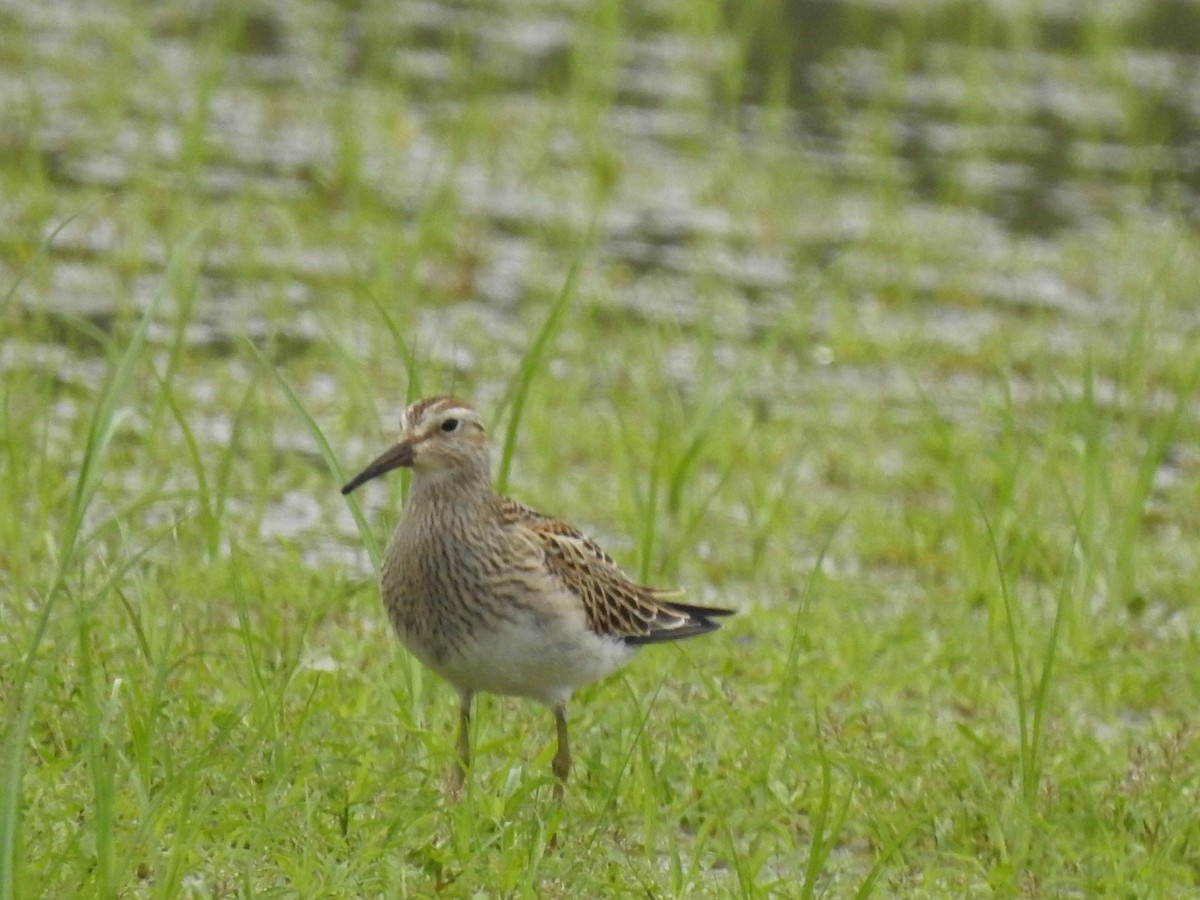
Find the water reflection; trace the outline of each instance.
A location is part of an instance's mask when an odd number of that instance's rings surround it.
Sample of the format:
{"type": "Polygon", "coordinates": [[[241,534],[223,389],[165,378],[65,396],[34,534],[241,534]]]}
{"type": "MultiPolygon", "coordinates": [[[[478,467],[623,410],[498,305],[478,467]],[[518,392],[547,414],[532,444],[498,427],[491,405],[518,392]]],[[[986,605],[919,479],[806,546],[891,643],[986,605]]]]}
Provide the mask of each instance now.
{"type": "MultiPolygon", "coordinates": [[[[388,264],[406,271],[408,304],[433,295],[438,303],[410,318],[423,352],[457,372],[477,364],[467,332],[487,334],[496,353],[518,359],[529,330],[521,304],[560,287],[570,242],[599,215],[599,241],[586,274],[609,285],[595,294],[607,315],[709,328],[726,339],[755,337],[795,300],[799,277],[833,279],[868,306],[896,295],[938,299],[929,333],[970,348],[988,333],[988,312],[954,310],[954,297],[994,310],[1032,309],[1067,318],[1101,314],[1104,300],[1082,295],[1057,268],[1058,241],[1150,203],[1200,220],[1200,13],[1193,4],[1153,2],[1095,11],[1082,5],[934,5],[796,0],[782,5],[727,4],[721,22],[683,22],[666,9],[631,9],[614,21],[567,4],[408,3],[292,4],[249,10],[233,5],[161,4],[132,26],[123,4],[26,4],[7,8],[0,50],[0,100],[13,127],[0,140],[5,166],[45,178],[49,206],[0,220],[0,239],[28,241],[24,228],[79,215],[52,238],[49,270],[13,295],[25,312],[29,352],[4,352],[0,368],[46,365],[46,345],[64,343],[75,357],[99,353],[115,319],[146,307],[169,255],[155,206],[196,195],[219,226],[205,256],[186,326],[158,325],[149,337],[226,358],[243,333],[285,358],[302,355],[325,336],[322,299],[388,264]],[[429,211],[465,223],[433,260],[374,259],[375,235],[354,231],[352,201],[372,205],[402,233],[429,211]],[[485,147],[458,146],[454,123],[477,107],[516,132],[532,132],[541,157],[524,158],[505,132],[489,131],[485,147]],[[327,227],[293,235],[290,214],[272,218],[272,209],[307,203],[327,227]],[[751,161],[768,158],[800,186],[756,184],[751,161]],[[144,211],[122,209],[122,198],[148,196],[144,211]],[[577,123],[592,114],[594,135],[577,123]]],[[[0,284],[13,284],[17,267],[0,256],[0,284]]]]}
{"type": "MultiPolygon", "coordinates": [[[[1100,13],[1072,6],[901,7],[893,3],[793,1],[784,5],[727,6],[725,28],[684,30],[653,12],[631,13],[622,35],[566,6],[493,7],[488,4],[361,4],[348,9],[276,8],[246,11],[165,5],[146,17],[158,44],[142,46],[123,64],[166,71],[180,88],[174,103],[133,83],[125,110],[109,110],[100,142],[86,106],[87,61],[102,63],[107,41],[121,54],[123,7],[94,4],[86,17],[63,14],[58,4],[13,8],[7,41],[29,57],[29,75],[0,66],[0,95],[38,107],[38,124],[25,149],[43,155],[50,175],[66,184],[119,189],[139,179],[148,159],[166,171],[195,154],[188,116],[205,114],[203,188],[211,198],[241,198],[249,190],[282,202],[338,187],[336,175],[346,148],[326,115],[312,116],[314,98],[326,106],[346,79],[372,81],[402,97],[410,114],[400,135],[366,121],[353,151],[360,176],[377,199],[405,214],[418,207],[429,184],[450,178],[464,207],[490,220],[498,239],[468,292],[511,305],[528,290],[531,251],[524,243],[531,228],[586,228],[589,211],[521,177],[500,177],[465,160],[451,171],[434,120],[451,105],[489,94],[523,121],[551,114],[559,88],[577,90],[582,71],[616,99],[605,124],[621,136],[622,171],[652,172],[648,190],[613,194],[604,249],[637,270],[697,275],[702,260],[713,261],[703,272],[744,291],[776,290],[794,276],[788,257],[747,251],[725,209],[699,201],[714,110],[741,105],[746,141],[773,140],[805,171],[851,192],[882,182],[937,207],[970,211],[1019,234],[1047,237],[1128,208],[1132,194],[1198,216],[1200,68],[1185,36],[1196,33],[1200,16],[1189,4],[1160,2],[1100,13]],[[237,50],[230,70],[197,94],[214,31],[237,50]],[[699,238],[719,242],[719,252],[682,253],[699,238]],[[765,125],[759,114],[779,100],[787,105],[765,125]]],[[[110,253],[117,240],[112,224],[94,215],[87,231],[71,230],[55,240],[58,251],[110,253]]],[[[283,265],[300,279],[346,270],[343,250],[284,254],[283,265]]],[[[161,266],[160,254],[147,244],[145,262],[161,266]]],[[[566,144],[565,164],[580,151],[566,144]]]]}
{"type": "Polygon", "coordinates": [[[1113,186],[1137,182],[1154,199],[1200,219],[1200,110],[1193,101],[1200,89],[1200,14],[1194,4],[1158,2],[1105,6],[1103,11],[1076,4],[901,5],[888,2],[831,2],[792,0],[751,24],[745,57],[752,71],[742,99],[765,104],[779,94],[780,75],[786,80],[786,100],[798,111],[796,137],[845,157],[882,128],[905,172],[905,186],[927,200],[968,203],[998,217],[1015,231],[1046,235],[1119,210],[1124,200],[1113,186]]]}

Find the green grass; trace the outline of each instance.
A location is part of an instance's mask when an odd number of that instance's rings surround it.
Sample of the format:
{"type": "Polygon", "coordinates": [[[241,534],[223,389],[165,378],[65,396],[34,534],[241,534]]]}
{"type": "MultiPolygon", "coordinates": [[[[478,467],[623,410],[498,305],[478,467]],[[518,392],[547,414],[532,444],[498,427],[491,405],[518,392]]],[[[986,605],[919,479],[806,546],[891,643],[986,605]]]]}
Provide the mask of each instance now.
{"type": "MultiPolygon", "coordinates": [[[[848,136],[844,169],[788,144],[788,50],[766,10],[727,24],[717,3],[678,12],[585,12],[569,55],[548,60],[536,103],[508,91],[508,56],[478,52],[468,29],[445,45],[446,81],[432,87],[394,66],[404,26],[367,3],[354,61],[330,38],[350,13],[298,6],[294,20],[230,16],[213,25],[172,4],[138,19],[102,19],[46,43],[23,17],[0,27],[0,70],[31,72],[1,114],[0,177],[8,204],[0,236],[0,701],[0,897],[690,896],[1184,896],[1200,881],[1197,534],[1200,241],[1148,157],[1122,178],[1076,171],[1092,213],[1048,238],[1000,228],[985,216],[1006,201],[967,179],[967,151],[923,194],[902,176],[892,125],[906,72],[948,64],[915,40],[948,27],[929,12],[865,40],[891,87],[858,107],[824,83],[848,136]],[[344,500],[339,485],[388,444],[406,401],[437,390],[473,397],[491,422],[498,476],[518,499],[584,526],[634,574],[741,613],[704,640],[648,649],[618,676],[580,692],[570,709],[577,772],[561,806],[551,799],[552,717],[532,702],[480,698],[469,789],[456,804],[441,793],[454,754],[455,694],[401,651],[380,608],[373,570],[404,491],[399,477],[344,500]],[[688,61],[710,94],[681,93],[667,108],[705,123],[653,141],[682,179],[613,124],[631,32],[666,26],[695,41],[738,35],[718,56],[688,61]],[[278,28],[311,69],[279,74],[256,55],[278,28]],[[688,187],[683,218],[720,210],[729,226],[671,232],[677,185],[688,187]],[[521,268],[517,297],[488,296],[482,287],[510,252],[521,268]],[[767,102],[760,127],[740,121],[732,102],[752,93],[767,102]],[[191,83],[172,68],[170,46],[192,62],[191,83]],[[112,184],[102,176],[109,155],[128,164],[112,184]],[[772,64],[750,71],[766,31],[772,64]],[[754,259],[780,265],[787,277],[761,276],[754,259]]],[[[1074,58],[1119,98],[1131,132],[1157,115],[1122,78],[1121,30],[1097,18],[1074,58]]],[[[964,124],[1022,125],[1021,112],[988,112],[998,56],[981,53],[969,66],[964,124]]],[[[1039,46],[1035,23],[973,20],[971,42],[1039,46]]]]}

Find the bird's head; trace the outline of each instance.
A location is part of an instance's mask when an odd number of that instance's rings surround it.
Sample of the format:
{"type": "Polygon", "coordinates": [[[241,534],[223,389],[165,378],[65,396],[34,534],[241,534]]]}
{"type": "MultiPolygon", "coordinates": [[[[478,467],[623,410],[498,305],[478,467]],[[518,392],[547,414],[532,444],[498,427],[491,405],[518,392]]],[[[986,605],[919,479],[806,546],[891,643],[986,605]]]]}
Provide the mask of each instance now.
{"type": "Polygon", "coordinates": [[[378,457],[341,489],[346,495],[362,484],[398,467],[411,467],[418,477],[458,476],[465,479],[478,476],[481,470],[486,479],[488,472],[488,450],[486,432],[480,415],[465,401],[451,396],[438,396],[419,400],[411,404],[401,416],[399,442],[378,457]]]}

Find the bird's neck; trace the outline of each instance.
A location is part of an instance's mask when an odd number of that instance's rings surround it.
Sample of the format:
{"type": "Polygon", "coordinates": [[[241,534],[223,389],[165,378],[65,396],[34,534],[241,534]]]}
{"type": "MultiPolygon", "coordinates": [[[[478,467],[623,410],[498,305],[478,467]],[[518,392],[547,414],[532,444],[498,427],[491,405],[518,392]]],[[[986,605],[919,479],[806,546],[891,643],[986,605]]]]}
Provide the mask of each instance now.
{"type": "Polygon", "coordinates": [[[460,470],[415,471],[411,482],[407,503],[411,511],[431,506],[457,508],[480,506],[488,507],[494,504],[495,496],[489,472],[485,469],[475,470],[460,470]]]}

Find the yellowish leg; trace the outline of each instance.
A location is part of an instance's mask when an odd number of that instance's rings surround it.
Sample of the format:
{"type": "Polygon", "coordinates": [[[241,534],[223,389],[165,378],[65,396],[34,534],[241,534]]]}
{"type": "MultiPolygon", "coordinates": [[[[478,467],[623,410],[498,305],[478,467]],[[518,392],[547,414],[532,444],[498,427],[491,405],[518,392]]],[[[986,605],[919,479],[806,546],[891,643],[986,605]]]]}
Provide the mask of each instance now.
{"type": "Polygon", "coordinates": [[[552,770],[558,781],[555,787],[555,797],[559,799],[563,796],[563,787],[568,777],[571,767],[571,760],[568,731],[565,708],[565,704],[559,704],[554,707],[558,746],[556,754],[552,762],[552,770]]]}
{"type": "Polygon", "coordinates": [[[449,790],[455,796],[461,791],[470,762],[470,724],[471,706],[473,694],[469,691],[465,691],[460,694],[460,717],[457,741],[457,760],[452,770],[449,782],[449,790]]]}

